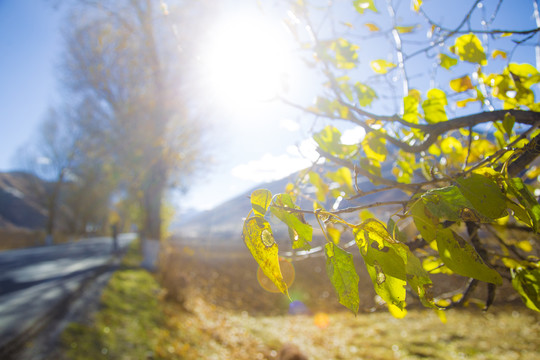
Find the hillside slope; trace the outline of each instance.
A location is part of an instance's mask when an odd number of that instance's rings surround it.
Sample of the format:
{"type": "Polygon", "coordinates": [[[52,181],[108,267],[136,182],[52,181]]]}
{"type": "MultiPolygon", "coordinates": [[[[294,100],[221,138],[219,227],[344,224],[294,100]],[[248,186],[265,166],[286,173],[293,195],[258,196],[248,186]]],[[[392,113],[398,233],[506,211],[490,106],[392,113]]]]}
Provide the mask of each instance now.
{"type": "MultiPolygon", "coordinates": [[[[242,244],[241,235],[243,221],[251,209],[250,194],[256,189],[268,189],[274,194],[284,192],[286,185],[291,182],[295,182],[299,174],[295,173],[284,179],[261,184],[230,200],[210,210],[187,217],[185,221],[180,221],[173,231],[174,237],[180,238],[185,242],[193,241],[199,244],[213,244],[220,243],[233,245],[242,244]]],[[[374,202],[381,202],[394,200],[405,199],[405,195],[400,190],[392,190],[363,197],[357,200],[351,201],[343,200],[339,205],[340,209],[352,206],[357,206],[374,202]]],[[[286,227],[278,221],[273,221],[271,216],[270,221],[276,238],[284,237],[288,238],[286,227]]],[[[373,190],[373,185],[366,179],[358,178],[358,187],[364,191],[373,190]]],[[[303,188],[303,193],[315,198],[315,188],[308,184],[303,188]]],[[[390,207],[372,209],[375,214],[380,215],[387,214],[390,207]]],[[[297,204],[302,208],[310,209],[312,205],[307,200],[297,204]]],[[[322,173],[336,170],[324,165],[317,170],[322,173]]],[[[354,213],[346,217],[354,222],[359,222],[354,213]]],[[[314,229],[314,238],[322,238],[322,234],[314,229]]],[[[312,224],[317,222],[306,215],[307,221],[312,224]]],[[[331,208],[333,204],[324,204],[326,208],[331,208]]],[[[391,169],[383,169],[383,170],[390,173],[391,169]]],[[[396,207],[391,207],[395,211],[396,207]]]]}
{"type": "Polygon", "coordinates": [[[45,225],[47,213],[44,203],[44,198],[38,194],[45,194],[48,190],[48,183],[30,174],[22,172],[8,172],[6,173],[0,173],[0,228],[9,229],[42,229],[45,225]]]}

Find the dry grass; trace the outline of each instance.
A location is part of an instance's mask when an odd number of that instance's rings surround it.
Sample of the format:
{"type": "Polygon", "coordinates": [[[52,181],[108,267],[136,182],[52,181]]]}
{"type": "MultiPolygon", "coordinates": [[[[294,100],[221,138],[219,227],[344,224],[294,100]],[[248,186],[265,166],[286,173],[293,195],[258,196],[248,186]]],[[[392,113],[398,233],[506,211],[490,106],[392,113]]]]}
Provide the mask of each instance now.
{"type": "Polygon", "coordinates": [[[0,251],[11,250],[15,249],[26,248],[45,244],[44,243],[45,235],[43,231],[35,231],[20,229],[0,229],[0,251]]]}
{"type": "MultiPolygon", "coordinates": [[[[296,263],[296,279],[291,289],[293,300],[301,300],[307,310],[303,315],[289,315],[289,302],[283,295],[266,292],[259,286],[256,276],[257,266],[246,251],[228,252],[178,246],[171,249],[164,261],[165,267],[160,279],[166,290],[163,304],[166,317],[166,327],[162,330],[156,354],[163,359],[276,359],[280,348],[287,343],[294,343],[311,359],[536,359],[540,357],[540,315],[516,303],[500,304],[485,313],[475,307],[447,312],[447,322],[443,323],[435,312],[413,306],[404,320],[398,320],[379,307],[375,306],[372,289],[368,287],[362,293],[361,306],[363,311],[356,317],[338,304],[324,269],[324,259],[316,258],[296,263]]],[[[359,268],[360,277],[366,272],[359,268]]]]}
{"type": "MultiPolygon", "coordinates": [[[[11,229],[0,229],[0,251],[28,248],[32,247],[45,245],[45,238],[46,236],[45,231],[41,230],[11,229]]],[[[54,240],[55,244],[59,244],[77,240],[81,237],[79,236],[60,233],[54,233],[54,240]]]]}

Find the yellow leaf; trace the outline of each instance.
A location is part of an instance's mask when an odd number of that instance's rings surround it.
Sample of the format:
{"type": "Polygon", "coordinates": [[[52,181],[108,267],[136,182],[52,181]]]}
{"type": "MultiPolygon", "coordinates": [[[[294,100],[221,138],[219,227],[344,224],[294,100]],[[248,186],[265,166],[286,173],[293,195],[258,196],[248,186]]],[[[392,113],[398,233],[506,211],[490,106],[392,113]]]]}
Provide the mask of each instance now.
{"type": "Polygon", "coordinates": [[[370,10],[376,13],[378,12],[377,8],[375,7],[374,0],[353,0],[353,4],[355,8],[360,14],[364,14],[365,9],[366,10],[370,10]]]}
{"type": "Polygon", "coordinates": [[[421,5],[422,7],[423,0],[411,0],[411,4],[414,11],[418,13],[420,9],[421,5]]]}
{"type": "Polygon", "coordinates": [[[428,91],[427,95],[427,99],[422,103],[422,107],[424,111],[426,121],[429,123],[435,123],[448,120],[447,115],[444,107],[448,104],[447,101],[446,94],[442,90],[434,88],[428,91]]]}
{"type": "Polygon", "coordinates": [[[396,67],[396,64],[389,62],[385,60],[379,59],[380,60],[375,60],[370,62],[370,65],[374,72],[378,73],[379,74],[386,74],[388,71],[388,69],[396,67]]]}
{"type": "Polygon", "coordinates": [[[468,103],[478,101],[478,99],[473,98],[469,98],[467,99],[461,100],[456,102],[456,104],[457,106],[462,108],[466,106],[468,103]]]}
{"type": "Polygon", "coordinates": [[[242,236],[246,245],[266,276],[272,281],[283,294],[289,296],[287,286],[282,275],[279,263],[278,250],[278,246],[274,239],[269,223],[263,218],[259,216],[255,216],[246,220],[244,224],[242,236]]]}
{"type": "Polygon", "coordinates": [[[450,136],[444,139],[443,139],[440,145],[441,149],[444,154],[449,154],[458,152],[459,153],[463,151],[463,147],[462,144],[455,138],[450,136]]]}
{"type": "Polygon", "coordinates": [[[442,323],[445,324],[447,323],[447,319],[446,314],[444,310],[436,309],[434,309],[434,310],[442,323]]]}
{"type": "Polygon", "coordinates": [[[378,26],[372,23],[365,23],[364,25],[370,30],[368,31],[375,32],[376,32],[380,30],[378,26]]]}
{"type": "Polygon", "coordinates": [[[395,29],[400,33],[409,33],[413,32],[413,30],[418,26],[414,25],[412,26],[396,26],[395,29]]]}
{"type": "Polygon", "coordinates": [[[470,77],[467,75],[464,76],[456,79],[454,79],[450,81],[450,86],[454,91],[459,92],[463,92],[468,90],[473,89],[472,83],[470,77]]]}
{"type": "Polygon", "coordinates": [[[456,39],[455,44],[453,50],[460,58],[462,60],[473,63],[477,63],[481,65],[487,65],[487,61],[485,53],[481,42],[475,34],[472,33],[463,35],[456,39]]]}
{"type": "Polygon", "coordinates": [[[494,50],[492,53],[492,58],[494,59],[498,57],[499,56],[503,59],[507,59],[507,55],[506,52],[499,50],[494,50]]]}
{"type": "Polygon", "coordinates": [[[441,151],[439,147],[437,145],[433,144],[428,148],[428,152],[435,156],[439,156],[441,155],[441,151]]]}
{"type": "Polygon", "coordinates": [[[458,60],[447,55],[443,53],[439,53],[440,66],[448,70],[453,66],[455,66],[458,62],[458,60]]]}
{"type": "Polygon", "coordinates": [[[338,229],[334,227],[328,226],[327,228],[327,232],[330,238],[334,244],[339,245],[341,234],[341,233],[338,229]]]}
{"type": "Polygon", "coordinates": [[[405,317],[407,313],[407,311],[404,306],[403,309],[399,308],[399,307],[394,305],[390,303],[387,303],[388,309],[391,315],[396,318],[399,319],[401,319],[405,317]]]}
{"type": "Polygon", "coordinates": [[[521,241],[519,241],[516,245],[517,247],[526,252],[530,252],[532,251],[532,247],[529,241],[525,240],[521,241]]]}
{"type": "Polygon", "coordinates": [[[415,89],[410,89],[408,93],[408,96],[412,96],[417,99],[418,102],[420,103],[422,99],[421,98],[421,94],[419,90],[415,89]]]}

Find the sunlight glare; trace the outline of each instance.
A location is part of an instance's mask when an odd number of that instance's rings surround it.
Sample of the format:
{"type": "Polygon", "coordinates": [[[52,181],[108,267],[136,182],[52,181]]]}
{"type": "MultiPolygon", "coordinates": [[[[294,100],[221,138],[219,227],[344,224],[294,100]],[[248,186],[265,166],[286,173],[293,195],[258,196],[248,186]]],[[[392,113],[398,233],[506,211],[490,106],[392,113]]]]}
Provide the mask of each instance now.
{"type": "Polygon", "coordinates": [[[202,59],[205,75],[212,91],[219,101],[227,105],[237,106],[255,102],[272,100],[282,88],[287,64],[287,53],[282,29],[263,18],[256,18],[252,15],[245,15],[237,18],[230,18],[226,21],[220,22],[211,30],[202,59]]]}
{"type": "MultiPolygon", "coordinates": [[[[282,259],[281,258],[279,262],[283,278],[289,289],[294,282],[295,278],[295,269],[293,264],[289,261],[282,259]]],[[[265,275],[260,267],[258,267],[257,274],[257,279],[261,287],[267,291],[273,293],[279,293],[281,292],[275,284],[265,275]]]]}

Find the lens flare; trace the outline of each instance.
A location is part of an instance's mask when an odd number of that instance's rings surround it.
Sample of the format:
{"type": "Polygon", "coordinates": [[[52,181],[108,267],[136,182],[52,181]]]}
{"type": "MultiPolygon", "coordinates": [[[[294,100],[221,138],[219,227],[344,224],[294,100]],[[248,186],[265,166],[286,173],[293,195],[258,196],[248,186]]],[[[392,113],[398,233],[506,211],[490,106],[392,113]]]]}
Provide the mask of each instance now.
{"type": "Polygon", "coordinates": [[[288,313],[291,315],[306,315],[310,314],[310,312],[308,308],[303,302],[299,300],[295,300],[289,304],[289,309],[288,313]]]}
{"type": "MultiPolygon", "coordinates": [[[[281,258],[279,262],[280,266],[282,275],[285,282],[289,288],[290,288],[294,281],[295,277],[295,271],[294,267],[291,262],[290,262],[281,258]]],[[[257,278],[260,285],[264,289],[269,292],[275,293],[279,293],[280,291],[274,283],[265,275],[260,267],[259,267],[257,271],[257,278]]]]}
{"type": "Polygon", "coordinates": [[[327,328],[328,327],[330,323],[330,319],[328,314],[323,312],[319,312],[314,315],[314,323],[318,328],[323,329],[327,328]]]}

